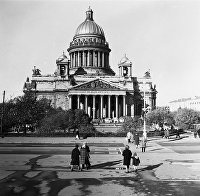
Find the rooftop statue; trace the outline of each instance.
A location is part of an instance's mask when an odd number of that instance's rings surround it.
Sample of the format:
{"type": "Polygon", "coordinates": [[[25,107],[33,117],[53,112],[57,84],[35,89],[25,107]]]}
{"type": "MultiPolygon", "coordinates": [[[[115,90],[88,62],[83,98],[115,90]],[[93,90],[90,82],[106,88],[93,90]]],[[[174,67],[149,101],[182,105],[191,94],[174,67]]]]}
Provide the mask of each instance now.
{"type": "Polygon", "coordinates": [[[41,73],[40,69],[37,69],[35,65],[33,71],[32,69],[33,73],[32,75],[37,76],[37,75],[41,75],[40,71],[41,73]]]}
{"type": "Polygon", "coordinates": [[[150,78],[151,77],[150,72],[150,70],[148,70],[147,72],[146,70],[144,77],[146,78],[150,78]]]}

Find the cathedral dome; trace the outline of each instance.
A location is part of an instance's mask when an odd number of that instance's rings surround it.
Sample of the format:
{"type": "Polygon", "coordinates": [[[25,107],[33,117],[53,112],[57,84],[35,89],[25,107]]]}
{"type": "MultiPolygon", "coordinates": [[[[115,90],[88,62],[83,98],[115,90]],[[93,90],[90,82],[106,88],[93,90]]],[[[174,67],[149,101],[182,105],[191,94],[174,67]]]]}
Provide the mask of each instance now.
{"type": "Polygon", "coordinates": [[[89,8],[88,12],[87,10],[86,13],[86,18],[84,22],[80,24],[76,30],[75,35],[75,37],[85,35],[96,35],[102,37],[106,37],[104,36],[104,32],[103,30],[99,25],[94,22],[93,17],[93,11],[89,8]]]}

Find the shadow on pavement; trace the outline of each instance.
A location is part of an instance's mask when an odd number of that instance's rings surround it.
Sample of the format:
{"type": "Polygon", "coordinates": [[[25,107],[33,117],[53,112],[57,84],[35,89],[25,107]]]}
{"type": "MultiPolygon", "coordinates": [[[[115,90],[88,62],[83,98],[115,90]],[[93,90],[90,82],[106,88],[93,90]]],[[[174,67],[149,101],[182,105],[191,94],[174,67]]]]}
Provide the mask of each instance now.
{"type": "Polygon", "coordinates": [[[116,160],[118,161],[114,161],[106,162],[102,163],[91,166],[91,169],[97,169],[107,167],[113,166],[118,164],[122,162],[122,160],[116,160]]]}
{"type": "Polygon", "coordinates": [[[155,165],[150,165],[144,168],[138,170],[142,171],[151,170],[152,170],[156,168],[157,168],[163,164],[164,163],[160,163],[155,165]]]}

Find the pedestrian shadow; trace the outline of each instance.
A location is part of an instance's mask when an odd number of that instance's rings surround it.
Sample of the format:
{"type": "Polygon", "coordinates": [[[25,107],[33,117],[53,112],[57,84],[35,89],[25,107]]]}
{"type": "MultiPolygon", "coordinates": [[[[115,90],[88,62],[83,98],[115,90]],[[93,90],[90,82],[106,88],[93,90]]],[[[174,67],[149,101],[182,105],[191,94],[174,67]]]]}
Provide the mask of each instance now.
{"type": "Polygon", "coordinates": [[[106,162],[94,165],[91,166],[92,169],[98,169],[102,168],[109,167],[116,165],[122,162],[122,160],[116,160],[118,161],[114,161],[106,162]]]}
{"type": "Polygon", "coordinates": [[[154,149],[148,151],[153,151],[162,150],[164,148],[158,148],[154,149]]]}
{"type": "Polygon", "coordinates": [[[161,163],[154,165],[150,165],[146,167],[139,169],[141,171],[147,171],[155,169],[161,166],[163,163],[161,163]]]}
{"type": "Polygon", "coordinates": [[[184,137],[176,138],[172,138],[168,141],[174,141],[181,140],[185,138],[188,138],[188,136],[182,136],[184,137]]]}

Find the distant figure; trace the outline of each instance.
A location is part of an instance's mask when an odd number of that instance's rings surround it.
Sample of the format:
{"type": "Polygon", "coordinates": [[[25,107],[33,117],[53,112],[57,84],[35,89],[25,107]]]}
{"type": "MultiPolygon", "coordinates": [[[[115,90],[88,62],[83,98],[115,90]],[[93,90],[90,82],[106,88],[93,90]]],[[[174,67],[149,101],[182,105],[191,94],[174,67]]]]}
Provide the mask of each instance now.
{"type": "Polygon", "coordinates": [[[130,143],[131,142],[132,134],[130,131],[127,133],[126,139],[127,138],[128,143],[130,143]]]}
{"type": "Polygon", "coordinates": [[[129,147],[130,146],[126,145],[125,149],[122,154],[124,158],[123,161],[123,165],[127,166],[126,167],[126,173],[129,173],[130,162],[131,160],[132,153],[129,149],[129,147]]]}
{"type": "Polygon", "coordinates": [[[169,135],[169,129],[166,129],[165,132],[165,136],[168,140],[170,138],[169,135]]]}
{"type": "Polygon", "coordinates": [[[139,156],[138,158],[136,151],[133,155],[132,160],[133,158],[133,163],[134,171],[137,171],[137,168],[140,163],[140,161],[139,156]]]}
{"type": "Polygon", "coordinates": [[[80,139],[79,131],[77,129],[75,139],[80,139]]]}
{"type": "Polygon", "coordinates": [[[197,130],[195,128],[194,133],[194,138],[197,138],[197,130]]]}
{"type": "Polygon", "coordinates": [[[143,137],[141,143],[142,152],[145,152],[146,148],[146,144],[147,142],[145,138],[146,137],[143,137]]]}
{"type": "Polygon", "coordinates": [[[135,138],[135,143],[137,149],[139,146],[139,137],[138,133],[136,133],[135,138]]]}
{"type": "Polygon", "coordinates": [[[197,133],[200,139],[200,128],[199,130],[198,128],[197,133]]]}
{"type": "Polygon", "coordinates": [[[86,169],[89,169],[91,167],[90,160],[89,161],[90,157],[90,153],[89,155],[90,151],[90,149],[87,143],[85,143],[86,147],[87,154],[85,163],[86,165],[86,169]]]}
{"type": "Polygon", "coordinates": [[[71,157],[71,165],[70,163],[71,167],[71,171],[73,171],[74,167],[74,166],[78,166],[78,170],[79,169],[80,161],[79,163],[79,158],[80,152],[78,148],[79,147],[78,144],[76,144],[74,149],[72,150],[71,157]]]}
{"type": "Polygon", "coordinates": [[[180,139],[180,134],[178,128],[176,131],[176,138],[179,139],[180,139]]]}

